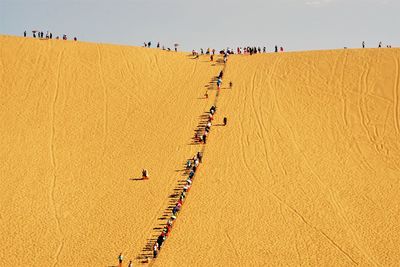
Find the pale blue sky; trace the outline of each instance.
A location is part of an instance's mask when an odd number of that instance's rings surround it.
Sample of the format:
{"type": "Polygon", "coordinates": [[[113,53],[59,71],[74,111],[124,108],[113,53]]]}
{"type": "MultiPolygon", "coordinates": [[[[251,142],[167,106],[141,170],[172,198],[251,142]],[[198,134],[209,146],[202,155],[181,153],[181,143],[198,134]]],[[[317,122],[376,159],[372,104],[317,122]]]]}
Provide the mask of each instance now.
{"type": "Polygon", "coordinates": [[[172,48],[176,41],[185,50],[213,47],[217,49],[247,45],[266,46],[270,52],[275,44],[284,46],[286,50],[307,50],[349,47],[359,47],[364,39],[368,47],[376,47],[379,41],[396,46],[400,46],[400,0],[241,0],[205,0],[201,1],[183,0],[0,0],[0,34],[22,35],[25,28],[31,36],[31,29],[50,31],[57,35],[66,34],[70,37],[77,36],[79,40],[94,42],[140,45],[145,41],[150,41],[154,44],[158,41],[172,48]]]}

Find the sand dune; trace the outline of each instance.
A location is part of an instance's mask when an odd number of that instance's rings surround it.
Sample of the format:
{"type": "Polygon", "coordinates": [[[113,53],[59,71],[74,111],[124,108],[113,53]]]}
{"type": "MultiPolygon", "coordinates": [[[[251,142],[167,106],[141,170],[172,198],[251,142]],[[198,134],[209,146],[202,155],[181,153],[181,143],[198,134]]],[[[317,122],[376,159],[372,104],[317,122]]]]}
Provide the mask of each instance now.
{"type": "MultiPolygon", "coordinates": [[[[204,155],[204,162],[171,234],[153,266],[252,266],[297,265],[326,266],[395,266],[400,260],[398,249],[400,244],[399,217],[400,140],[399,71],[400,50],[394,49],[366,49],[274,54],[231,57],[226,68],[223,87],[218,100],[217,125],[226,115],[229,125],[213,127],[204,155]],[[232,90],[226,87],[230,79],[234,85],[232,90]]],[[[210,63],[206,57],[194,60],[186,54],[123,46],[26,39],[2,36],[0,40],[0,153],[1,192],[0,201],[0,266],[116,266],[116,258],[120,252],[136,263],[149,251],[143,250],[164,221],[160,219],[171,202],[170,196],[181,182],[183,163],[202,147],[191,143],[191,138],[201,118],[215,100],[215,90],[210,90],[210,99],[203,99],[205,87],[222,68],[220,64],[210,63]],[[149,168],[151,178],[147,181],[138,180],[142,168],[149,168]]]]}

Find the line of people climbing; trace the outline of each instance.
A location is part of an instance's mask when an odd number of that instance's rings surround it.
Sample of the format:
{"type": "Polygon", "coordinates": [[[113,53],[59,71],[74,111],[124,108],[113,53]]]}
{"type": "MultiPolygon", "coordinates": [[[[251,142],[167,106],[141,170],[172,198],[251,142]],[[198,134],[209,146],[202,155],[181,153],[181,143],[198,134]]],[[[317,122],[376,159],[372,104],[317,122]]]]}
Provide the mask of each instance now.
{"type": "MultiPolygon", "coordinates": [[[[187,175],[184,186],[181,189],[177,201],[173,207],[169,218],[166,224],[152,246],[152,251],[153,259],[157,258],[160,251],[171,232],[178,215],[181,210],[187,196],[192,186],[193,181],[196,174],[200,165],[203,161],[203,153],[205,148],[203,145],[203,149],[186,162],[185,167],[185,172],[187,175]]],[[[207,124],[199,131],[203,133],[199,136],[196,131],[195,139],[196,144],[206,144],[208,135],[211,129],[215,114],[217,110],[216,104],[218,98],[224,72],[222,69],[217,77],[217,86],[218,90],[216,96],[214,104],[210,108],[208,113],[207,124]]],[[[142,179],[149,179],[149,173],[147,169],[142,169],[142,179]]],[[[121,252],[118,257],[119,267],[122,267],[123,261],[123,256],[121,252]]],[[[225,116],[223,120],[224,127],[227,123],[227,119],[225,116]]],[[[132,267],[133,265],[132,261],[130,261],[127,267],[132,267]]],[[[149,258],[145,257],[145,262],[149,262],[149,258]]],[[[230,86],[232,86],[232,82],[230,82],[230,86]]]]}
{"type": "MultiPolygon", "coordinates": [[[[162,231],[156,240],[152,248],[153,256],[154,259],[157,258],[160,251],[171,232],[178,215],[181,210],[187,196],[192,186],[193,181],[196,174],[200,165],[203,161],[203,152],[199,151],[192,159],[187,160],[185,168],[188,175],[184,185],[180,194],[178,200],[172,209],[171,215],[162,231]]],[[[202,144],[206,144],[208,135],[211,129],[215,114],[217,110],[216,103],[210,107],[208,115],[207,123],[204,127],[202,135],[198,135],[196,131],[195,141],[202,144]]],[[[222,84],[223,70],[219,74],[217,84],[218,88],[222,84]]],[[[223,118],[223,122],[225,126],[227,123],[227,118],[223,118]]],[[[218,97],[218,94],[215,96],[218,97]]]]}

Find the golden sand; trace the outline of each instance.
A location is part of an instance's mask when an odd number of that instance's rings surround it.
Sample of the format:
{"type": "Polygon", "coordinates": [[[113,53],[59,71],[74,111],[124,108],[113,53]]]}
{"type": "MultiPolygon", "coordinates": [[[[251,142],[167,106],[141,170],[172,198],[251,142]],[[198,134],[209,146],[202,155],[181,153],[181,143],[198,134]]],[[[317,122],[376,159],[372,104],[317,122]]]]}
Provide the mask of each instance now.
{"type": "MultiPolygon", "coordinates": [[[[282,265],[339,266],[396,266],[400,261],[400,196],[400,49],[366,49],[237,56],[230,56],[219,98],[215,124],[220,124],[223,116],[228,118],[228,126],[213,125],[204,155],[204,160],[181,212],[154,266],[278,266],[282,265]],[[229,81],[233,81],[233,89],[226,88],[229,81]]],[[[215,100],[215,90],[210,90],[210,99],[203,99],[205,87],[223,67],[205,57],[195,60],[186,54],[132,47],[0,36],[0,266],[116,266],[119,252],[124,253],[124,266],[131,258],[137,266],[139,258],[152,252],[143,250],[165,221],[159,219],[171,203],[170,196],[180,183],[184,162],[202,148],[190,142],[201,118],[215,100]],[[143,167],[150,171],[149,181],[139,180],[143,167]]]]}

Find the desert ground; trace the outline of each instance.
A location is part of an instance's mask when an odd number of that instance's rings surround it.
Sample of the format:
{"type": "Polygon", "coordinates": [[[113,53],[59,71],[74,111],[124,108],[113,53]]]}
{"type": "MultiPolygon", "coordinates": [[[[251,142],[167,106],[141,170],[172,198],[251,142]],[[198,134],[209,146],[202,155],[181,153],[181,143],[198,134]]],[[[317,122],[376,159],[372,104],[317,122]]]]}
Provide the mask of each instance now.
{"type": "Polygon", "coordinates": [[[219,57],[212,63],[206,55],[195,59],[188,53],[127,46],[0,36],[0,255],[0,266],[117,266],[119,252],[124,254],[124,267],[131,259],[135,265],[172,266],[395,266],[400,262],[400,49],[353,49],[230,56],[225,66],[219,57]],[[204,158],[171,232],[157,259],[144,263],[145,257],[151,256],[151,246],[163,226],[185,178],[184,163],[200,150],[204,151],[204,158]],[[202,125],[209,109],[216,102],[218,110],[206,145],[193,142],[194,133],[202,125]],[[222,69],[224,73],[221,91],[216,90],[215,78],[222,69]],[[150,179],[141,180],[142,168],[149,169],[150,179]],[[222,126],[222,117],[228,117],[228,125],[222,126]],[[208,90],[209,98],[203,96],[208,90]]]}

